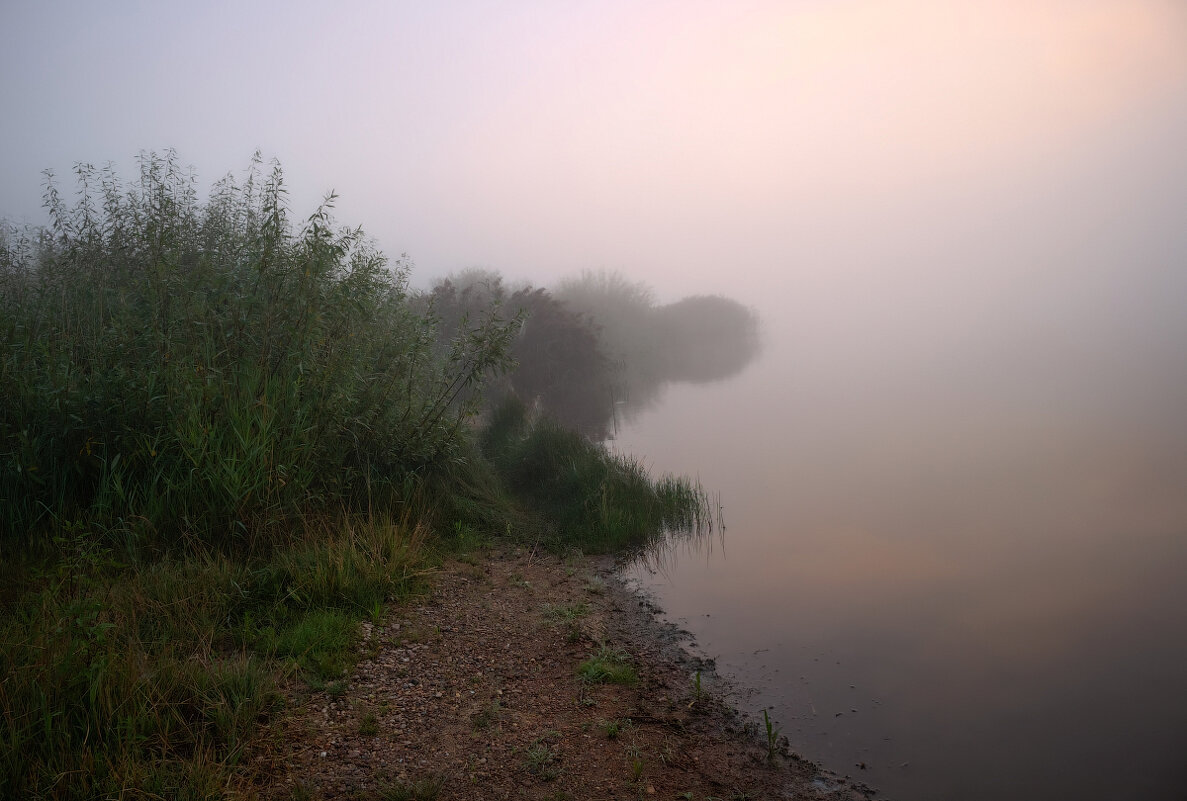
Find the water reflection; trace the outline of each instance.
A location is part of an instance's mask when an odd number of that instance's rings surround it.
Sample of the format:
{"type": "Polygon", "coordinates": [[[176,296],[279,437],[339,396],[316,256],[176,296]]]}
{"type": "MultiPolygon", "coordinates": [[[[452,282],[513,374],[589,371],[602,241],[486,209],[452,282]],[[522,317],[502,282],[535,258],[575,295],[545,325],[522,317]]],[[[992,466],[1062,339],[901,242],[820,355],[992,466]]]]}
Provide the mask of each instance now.
{"type": "Polygon", "coordinates": [[[1182,422],[1185,377],[1121,381],[1107,372],[1090,381],[1092,396],[1053,403],[1020,393],[963,394],[944,381],[900,386],[888,380],[862,402],[857,379],[849,383],[825,366],[812,373],[783,353],[723,386],[673,388],[663,405],[623,432],[618,447],[646,457],[657,470],[696,470],[706,486],[721,492],[730,529],[726,549],[673,551],[658,573],[632,572],[725,670],[758,690],[749,707],[771,706],[795,748],[881,788],[893,799],[1179,798],[1187,777],[1180,754],[1187,739],[1187,699],[1176,684],[1187,671],[1187,585],[1181,578],[1187,555],[1187,434],[1182,422]]]}

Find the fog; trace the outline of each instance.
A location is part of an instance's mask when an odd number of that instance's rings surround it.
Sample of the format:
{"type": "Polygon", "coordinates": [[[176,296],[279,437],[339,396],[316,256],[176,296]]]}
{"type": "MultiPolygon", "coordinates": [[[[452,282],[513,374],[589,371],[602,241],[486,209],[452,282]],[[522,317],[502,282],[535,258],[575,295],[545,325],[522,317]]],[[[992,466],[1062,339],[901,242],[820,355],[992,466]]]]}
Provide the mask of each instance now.
{"type": "Polygon", "coordinates": [[[410,254],[422,285],[457,270],[482,266],[544,287],[586,269],[611,269],[656,288],[661,303],[696,294],[724,294],[760,311],[772,341],[788,341],[811,357],[923,392],[941,375],[948,390],[997,395],[1034,392],[1089,363],[1155,373],[1181,328],[1187,238],[1182,218],[1187,182],[1187,11],[1173,0],[945,3],[928,0],[886,2],[517,4],[498,10],[478,4],[343,4],[331,14],[318,4],[7,3],[0,13],[1,102],[0,218],[41,223],[42,170],[53,169],[66,187],[74,162],[115,163],[129,176],[139,150],[175,148],[205,186],[227,171],[243,169],[255,148],[284,163],[294,212],[307,214],[329,189],[339,191],[338,218],[364,227],[390,255],[410,254]]]}
{"type": "MultiPolygon", "coordinates": [[[[41,224],[42,169],[52,169],[66,188],[75,162],[113,163],[130,176],[138,150],[175,148],[203,185],[246,166],[254,149],[283,163],[295,217],[303,217],[333,188],[341,222],[362,226],[389,255],[409,254],[420,287],[475,266],[544,288],[589,271],[610,270],[654,288],[658,307],[706,294],[727,297],[759,314],[763,354],[733,379],[669,391],[619,441],[661,469],[692,473],[724,495],[734,567],[677,585],[667,599],[685,609],[740,609],[725,629],[700,631],[727,657],[774,637],[755,610],[770,602],[803,610],[783,641],[830,642],[873,665],[887,647],[905,648],[902,671],[863,677],[889,696],[918,700],[902,684],[940,651],[939,641],[878,627],[880,607],[934,623],[992,673],[995,653],[1014,652],[1006,672],[1093,662],[1085,621],[1106,620],[1110,633],[1155,670],[1180,666],[1184,657],[1125,640],[1168,622],[1169,594],[1135,603],[1142,586],[1172,587],[1166,566],[1183,554],[1187,390],[1187,7],[1176,0],[847,0],[540,3],[513,3],[4,3],[0,17],[0,219],[41,224]],[[787,587],[795,575],[794,593],[731,600],[731,587],[787,587]],[[859,604],[836,590],[873,587],[859,604]],[[1046,569],[1079,581],[1046,582],[1046,569]]],[[[1075,728],[1091,683],[1070,701],[1045,684],[1018,694],[1075,728]]],[[[1010,684],[935,682],[929,709],[1009,690],[1010,684]]],[[[1183,743],[1183,710],[1127,696],[1158,719],[1158,743],[1183,743]]],[[[904,784],[922,797],[974,796],[954,778],[952,786],[904,784]]],[[[970,710],[966,728],[1000,740],[1018,720],[995,730],[970,710]]],[[[910,747],[945,736],[936,720],[910,747]]],[[[815,743],[824,754],[850,759],[845,745],[815,743]]],[[[1121,711],[1106,730],[1143,724],[1121,711]]],[[[1166,779],[1168,760],[1148,768],[1166,779]]],[[[1096,751],[1072,751],[1084,766],[1096,751]]]]}

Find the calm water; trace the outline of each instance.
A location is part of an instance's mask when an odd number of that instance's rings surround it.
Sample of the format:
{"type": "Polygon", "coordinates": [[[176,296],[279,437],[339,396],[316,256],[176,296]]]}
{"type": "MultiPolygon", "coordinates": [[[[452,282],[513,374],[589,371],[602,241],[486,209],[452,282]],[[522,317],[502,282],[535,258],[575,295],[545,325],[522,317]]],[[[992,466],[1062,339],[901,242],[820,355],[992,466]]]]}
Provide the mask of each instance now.
{"type": "Polygon", "coordinates": [[[974,355],[915,348],[900,338],[815,348],[810,325],[796,333],[775,332],[764,358],[733,381],[707,386],[672,386],[662,402],[624,427],[616,446],[644,457],[655,470],[697,474],[706,487],[721,494],[727,528],[724,550],[678,552],[661,573],[632,570],[727,674],[758,691],[739,703],[753,712],[767,705],[797,751],[881,789],[890,799],[1187,799],[1187,430],[1187,363],[1177,337],[1154,325],[1113,346],[989,347],[974,355]]]}

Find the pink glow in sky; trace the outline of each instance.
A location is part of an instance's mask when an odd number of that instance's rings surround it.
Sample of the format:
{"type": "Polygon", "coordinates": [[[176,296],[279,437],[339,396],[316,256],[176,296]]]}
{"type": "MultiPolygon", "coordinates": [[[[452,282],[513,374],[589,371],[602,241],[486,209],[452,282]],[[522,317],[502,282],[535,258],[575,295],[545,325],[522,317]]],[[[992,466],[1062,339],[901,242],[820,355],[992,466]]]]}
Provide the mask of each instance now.
{"type": "MultiPolygon", "coordinates": [[[[42,168],[65,174],[75,161],[127,163],[139,149],[173,147],[207,179],[242,166],[255,147],[281,159],[290,174],[295,209],[304,213],[329,188],[339,190],[341,219],[364,225],[390,253],[410,252],[424,278],[477,264],[541,282],[584,268],[614,268],[655,284],[663,297],[698,291],[731,291],[749,301],[885,276],[890,263],[912,275],[930,275],[986,219],[1044,219],[1044,233],[1020,230],[1021,253],[1003,253],[999,261],[1041,260],[1110,213],[1086,189],[1107,186],[1127,206],[1170,203],[1160,176],[1184,172],[1186,159],[1176,144],[1187,120],[1187,12],[1174,0],[855,0],[756,2],[416,3],[7,3],[0,12],[1,123],[0,216],[37,222],[42,168]],[[932,243],[936,253],[920,252],[923,227],[932,243]],[[1019,208],[1019,196],[1036,198],[1034,208],[1019,208]]],[[[1122,240],[1136,229],[1122,220],[1114,233],[1122,240]]]]}

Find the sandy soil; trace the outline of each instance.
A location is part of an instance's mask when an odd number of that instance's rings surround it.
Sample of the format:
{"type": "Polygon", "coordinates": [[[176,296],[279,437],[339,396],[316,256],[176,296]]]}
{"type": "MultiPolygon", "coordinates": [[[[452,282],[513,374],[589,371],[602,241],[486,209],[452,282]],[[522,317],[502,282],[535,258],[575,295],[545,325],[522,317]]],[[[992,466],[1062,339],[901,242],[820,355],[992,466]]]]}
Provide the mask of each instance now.
{"type": "Polygon", "coordinates": [[[279,746],[280,774],[266,793],[274,798],[339,799],[750,799],[787,798],[853,800],[871,798],[874,792],[788,753],[783,741],[771,759],[763,725],[745,721],[722,700],[721,687],[705,665],[678,648],[679,632],[656,621],[649,603],[622,586],[610,561],[579,557],[562,560],[546,554],[515,550],[447,564],[433,579],[431,595],[393,609],[382,626],[365,625],[365,655],[345,692],[334,698],[324,693],[295,692],[284,742],[279,746]],[[579,665],[597,654],[625,656],[638,678],[633,684],[601,683],[579,675],[579,665]],[[704,670],[699,693],[695,681],[697,669],[704,670]]]}

